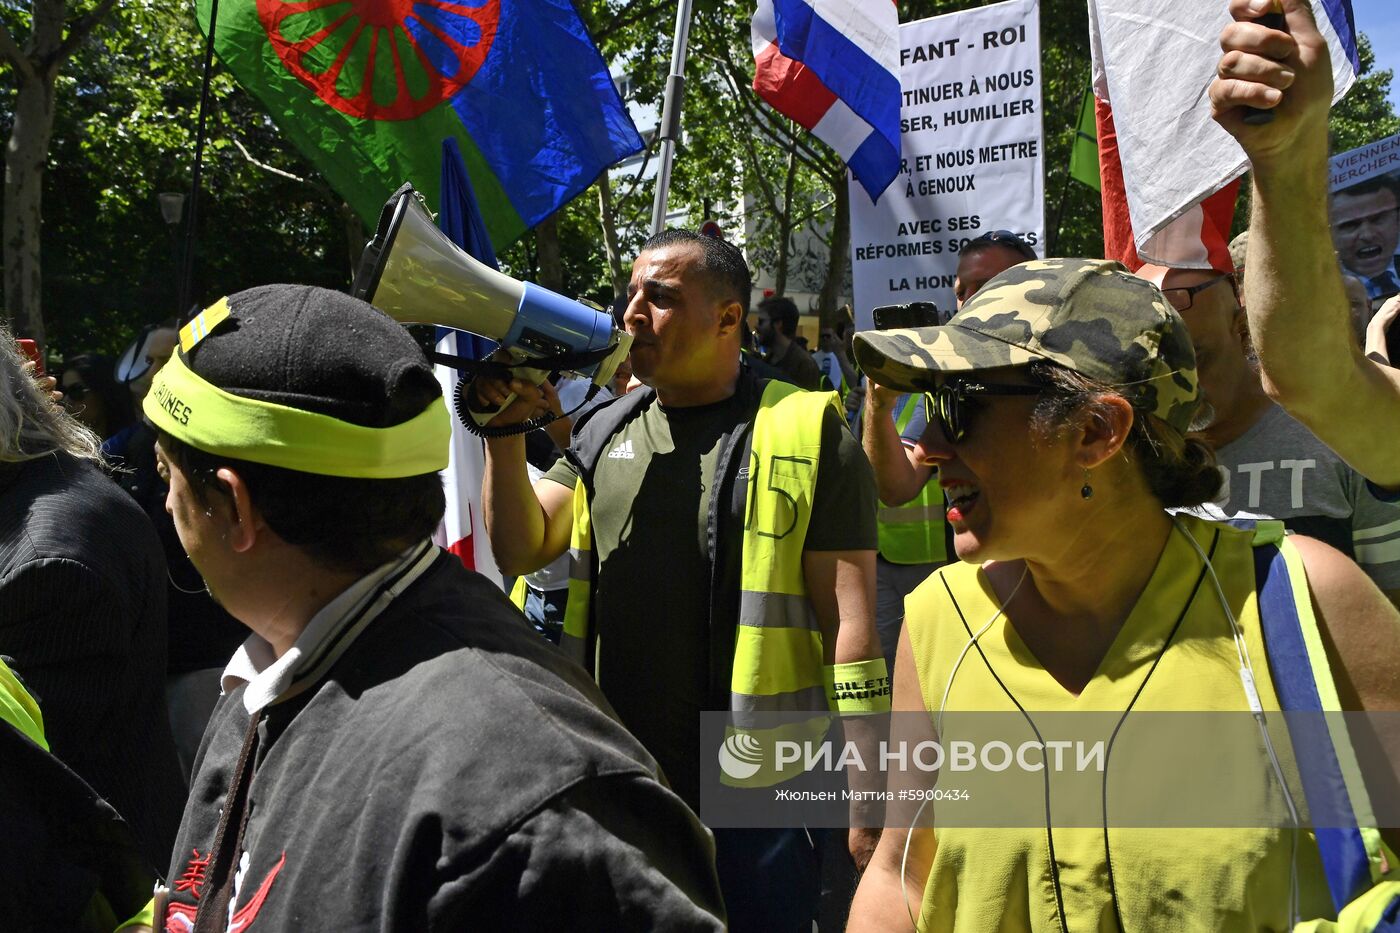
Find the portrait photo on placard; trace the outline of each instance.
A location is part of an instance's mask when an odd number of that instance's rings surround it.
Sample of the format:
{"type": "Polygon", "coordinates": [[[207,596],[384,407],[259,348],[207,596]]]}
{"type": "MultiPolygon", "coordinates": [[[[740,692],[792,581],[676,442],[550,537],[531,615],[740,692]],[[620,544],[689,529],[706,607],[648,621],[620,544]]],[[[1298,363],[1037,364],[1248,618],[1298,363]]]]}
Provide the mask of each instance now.
{"type": "Polygon", "coordinates": [[[1400,134],[1331,157],[1330,216],[1334,246],[1344,271],[1358,279],[1372,303],[1400,292],[1400,173],[1400,134]]]}

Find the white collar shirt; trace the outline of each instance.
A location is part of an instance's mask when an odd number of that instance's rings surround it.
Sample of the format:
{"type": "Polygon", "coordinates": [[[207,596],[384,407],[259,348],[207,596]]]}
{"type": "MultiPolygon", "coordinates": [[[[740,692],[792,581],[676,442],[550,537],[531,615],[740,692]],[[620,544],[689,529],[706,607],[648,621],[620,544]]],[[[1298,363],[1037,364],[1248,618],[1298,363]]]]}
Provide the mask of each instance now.
{"type": "MultiPolygon", "coordinates": [[[[437,550],[424,541],[362,577],[335,597],[313,616],[292,646],[282,657],[278,658],[269,642],[258,634],[252,634],[235,652],[221,677],[221,692],[226,695],[241,684],[247,684],[242,703],[250,714],[267,707],[286,691],[307,664],[321,654],[321,649],[366,608],[384,582],[425,557],[425,548],[437,550]]],[[[412,581],[404,580],[396,590],[412,581]]]]}

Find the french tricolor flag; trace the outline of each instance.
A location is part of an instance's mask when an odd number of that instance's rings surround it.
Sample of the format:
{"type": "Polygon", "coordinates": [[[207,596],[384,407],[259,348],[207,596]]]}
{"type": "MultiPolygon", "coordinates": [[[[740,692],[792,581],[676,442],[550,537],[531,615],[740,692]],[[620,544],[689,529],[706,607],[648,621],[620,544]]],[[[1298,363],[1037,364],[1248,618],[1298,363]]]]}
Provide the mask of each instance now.
{"type": "MultiPolygon", "coordinates": [[[[1145,261],[1168,267],[1233,270],[1227,247],[1240,177],[1249,167],[1242,148],[1212,118],[1204,90],[1215,75],[1220,56],[1219,36],[1232,17],[1222,0],[1089,0],[1089,20],[1100,161],[1106,255],[1136,269],[1145,261]]],[[[1312,0],[1315,18],[1330,50],[1336,103],[1354,82],[1359,63],[1350,0],[1312,0]]]]}
{"type": "Polygon", "coordinates": [[[898,175],[901,149],[898,12],[894,0],[759,0],[751,28],[756,67],[753,89],[770,105],[816,135],[838,153],[874,201],[898,175]]]}
{"type": "MultiPolygon", "coordinates": [[[[446,506],[443,519],[433,536],[433,541],[459,558],[467,568],[482,574],[498,585],[502,585],[502,576],[496,565],[485,530],[481,493],[485,469],[484,440],[467,431],[454,415],[449,452],[449,467],[442,472],[446,506]]],[[[489,351],[483,349],[484,341],[465,332],[439,326],[435,350],[442,353],[474,359],[484,358],[489,351]]],[[[437,364],[434,369],[446,400],[452,400],[460,374],[456,369],[437,364]]]]}

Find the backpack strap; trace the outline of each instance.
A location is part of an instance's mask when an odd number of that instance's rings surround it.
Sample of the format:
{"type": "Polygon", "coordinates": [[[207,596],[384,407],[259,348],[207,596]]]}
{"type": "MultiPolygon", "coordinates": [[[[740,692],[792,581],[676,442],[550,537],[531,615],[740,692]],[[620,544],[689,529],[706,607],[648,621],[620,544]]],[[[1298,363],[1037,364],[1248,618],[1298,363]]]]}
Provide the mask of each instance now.
{"type": "Polygon", "coordinates": [[[1309,625],[1305,627],[1298,605],[1308,597],[1305,585],[1300,595],[1291,576],[1285,548],[1297,555],[1288,544],[1258,544],[1253,551],[1261,623],[1272,682],[1286,721],[1333,903],[1339,912],[1373,886],[1378,874],[1372,867],[1380,863],[1380,842],[1353,749],[1340,716],[1340,706],[1335,686],[1312,614],[1310,600],[1306,603],[1309,625]]]}

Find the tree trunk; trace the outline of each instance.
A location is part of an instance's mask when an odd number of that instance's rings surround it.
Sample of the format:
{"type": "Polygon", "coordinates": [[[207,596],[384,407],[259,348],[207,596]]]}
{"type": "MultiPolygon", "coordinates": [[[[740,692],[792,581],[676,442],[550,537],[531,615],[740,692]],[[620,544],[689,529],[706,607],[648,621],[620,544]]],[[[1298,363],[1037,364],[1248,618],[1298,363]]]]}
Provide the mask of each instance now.
{"type": "Polygon", "coordinates": [[[849,261],[850,243],[850,212],[847,181],[844,166],[830,178],[835,198],[835,209],[831,235],[827,269],[818,300],[818,318],[824,326],[833,323],[838,300],[843,288],[849,261]]]}
{"type": "Polygon", "coordinates": [[[550,216],[535,227],[536,242],[538,251],[539,284],[554,291],[562,293],[564,287],[562,266],[560,255],[558,225],[556,216],[550,216]]]}
{"type": "Polygon", "coordinates": [[[40,240],[43,175],[54,121],[56,69],[34,70],[26,74],[15,69],[18,86],[14,99],[14,120],[5,155],[5,205],[3,231],[4,295],[6,309],[17,335],[30,338],[44,345],[45,331],[41,305],[40,240]]]}
{"type": "Polygon", "coordinates": [[[0,24],[0,58],[14,76],[13,123],[5,153],[5,201],[0,259],[4,265],[3,285],[5,309],[17,334],[44,345],[45,333],[41,302],[40,246],[43,178],[55,117],[55,83],[61,65],[112,8],[116,0],[102,0],[85,15],[68,24],[66,0],[35,0],[31,4],[31,29],[22,51],[7,28],[0,24]]]}
{"type": "Polygon", "coordinates": [[[780,296],[785,294],[788,274],[793,226],[793,193],[797,168],[795,136],[794,141],[789,148],[784,190],[784,197],[779,220],[779,240],[775,274],[775,294],[780,296]]]}
{"type": "Polygon", "coordinates": [[[606,170],[599,178],[595,184],[598,190],[599,208],[605,253],[614,297],[625,294],[628,286],[628,277],[624,269],[620,251],[609,177],[606,170]]]}

